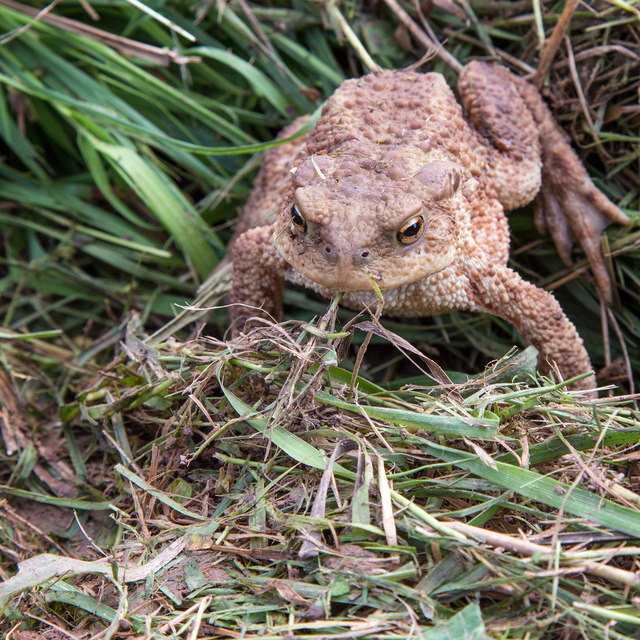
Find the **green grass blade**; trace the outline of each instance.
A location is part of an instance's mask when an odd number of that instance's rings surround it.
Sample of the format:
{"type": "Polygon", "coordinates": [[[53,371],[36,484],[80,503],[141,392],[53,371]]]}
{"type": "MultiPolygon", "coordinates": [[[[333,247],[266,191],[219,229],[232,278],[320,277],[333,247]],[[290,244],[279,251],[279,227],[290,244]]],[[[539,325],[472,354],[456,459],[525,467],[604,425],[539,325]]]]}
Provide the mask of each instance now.
{"type": "Polygon", "coordinates": [[[268,77],[255,67],[251,65],[238,56],[227,51],[211,48],[213,47],[197,47],[189,50],[189,53],[203,56],[225,65],[241,74],[250,85],[255,93],[269,101],[282,115],[288,116],[287,111],[288,101],[273,82],[268,77]]]}
{"type": "Polygon", "coordinates": [[[385,407],[367,406],[358,405],[341,400],[323,391],[319,391],[316,395],[319,401],[332,406],[359,414],[363,411],[370,417],[386,421],[390,423],[412,429],[424,430],[442,434],[452,437],[459,437],[464,436],[472,438],[491,439],[496,436],[499,425],[499,418],[473,418],[425,414],[385,407]]]}
{"type": "Polygon", "coordinates": [[[192,264],[200,277],[205,278],[217,263],[218,259],[210,244],[206,240],[207,236],[213,241],[215,236],[202,222],[198,213],[175,186],[167,182],[167,177],[160,174],[157,169],[133,150],[123,146],[103,143],[95,138],[91,140],[95,148],[105,155],[126,181],[138,194],[173,237],[183,253],[192,264]]]}
{"type": "Polygon", "coordinates": [[[188,517],[198,520],[204,520],[204,517],[187,509],[178,502],[171,498],[162,491],[156,489],[143,479],[119,463],[114,467],[114,471],[122,476],[147,493],[153,496],[158,500],[172,509],[188,517]]]}
{"type": "Polygon", "coordinates": [[[422,446],[430,453],[440,459],[467,470],[500,486],[521,495],[588,520],[592,520],[604,526],[636,537],[640,531],[640,512],[615,503],[596,494],[579,487],[571,487],[567,484],[533,471],[504,463],[495,461],[496,468],[486,465],[474,455],[426,441],[422,446]]]}
{"type": "Polygon", "coordinates": [[[322,452],[296,435],[277,425],[270,425],[268,421],[260,416],[248,405],[241,400],[221,384],[225,396],[238,414],[244,417],[249,424],[268,438],[288,455],[298,462],[322,470],[326,469],[326,457],[322,452]]]}

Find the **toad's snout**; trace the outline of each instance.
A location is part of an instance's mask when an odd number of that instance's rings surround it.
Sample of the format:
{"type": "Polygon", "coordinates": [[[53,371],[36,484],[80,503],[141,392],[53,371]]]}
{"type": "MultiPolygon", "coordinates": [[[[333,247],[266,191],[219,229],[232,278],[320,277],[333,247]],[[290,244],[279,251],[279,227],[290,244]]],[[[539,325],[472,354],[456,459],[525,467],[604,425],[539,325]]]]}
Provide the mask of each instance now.
{"type": "Polygon", "coordinates": [[[327,242],[322,244],[320,248],[320,253],[328,266],[339,269],[341,271],[347,272],[355,268],[363,268],[370,262],[371,256],[371,252],[367,247],[352,248],[346,249],[337,247],[333,244],[327,242]]]}

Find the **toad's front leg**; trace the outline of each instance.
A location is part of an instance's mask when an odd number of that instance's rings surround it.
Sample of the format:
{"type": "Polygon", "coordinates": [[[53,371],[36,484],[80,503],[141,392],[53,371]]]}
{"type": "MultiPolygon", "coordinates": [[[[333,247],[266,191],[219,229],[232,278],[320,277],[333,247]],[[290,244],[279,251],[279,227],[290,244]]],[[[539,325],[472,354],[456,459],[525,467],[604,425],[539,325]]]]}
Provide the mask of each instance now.
{"type": "Polygon", "coordinates": [[[273,243],[274,224],[266,226],[256,227],[242,233],[234,240],[232,248],[233,266],[231,301],[232,332],[236,335],[243,331],[248,320],[253,317],[281,319],[282,310],[283,276],[286,263],[279,255],[273,243]]]}
{"type": "MultiPolygon", "coordinates": [[[[514,325],[527,343],[533,344],[539,351],[538,367],[544,373],[550,370],[552,361],[557,364],[561,374],[566,379],[592,371],[590,361],[582,340],[573,324],[564,313],[556,299],[549,293],[524,280],[515,272],[497,261],[471,260],[464,267],[469,283],[471,308],[501,317],[514,325]]],[[[575,383],[572,388],[591,390],[595,388],[596,380],[593,374],[575,383]]]]}

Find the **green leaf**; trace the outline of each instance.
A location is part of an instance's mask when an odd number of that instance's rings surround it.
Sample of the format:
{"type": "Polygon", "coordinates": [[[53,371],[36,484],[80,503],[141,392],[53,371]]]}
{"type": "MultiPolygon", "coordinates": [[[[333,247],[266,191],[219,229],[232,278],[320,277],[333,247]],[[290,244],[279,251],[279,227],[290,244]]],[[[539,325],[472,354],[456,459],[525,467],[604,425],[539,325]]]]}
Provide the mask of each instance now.
{"type": "Polygon", "coordinates": [[[467,606],[445,623],[438,624],[437,627],[421,634],[422,640],[483,640],[488,639],[479,606],[475,602],[467,606]]]}

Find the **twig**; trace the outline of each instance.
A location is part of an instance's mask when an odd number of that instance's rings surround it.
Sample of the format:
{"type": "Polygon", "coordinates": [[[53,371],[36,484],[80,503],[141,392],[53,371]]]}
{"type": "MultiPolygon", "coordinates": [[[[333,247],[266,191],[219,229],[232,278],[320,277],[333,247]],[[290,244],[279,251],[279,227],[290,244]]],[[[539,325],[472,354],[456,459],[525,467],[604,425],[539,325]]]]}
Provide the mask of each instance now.
{"type": "Polygon", "coordinates": [[[575,89],[592,137],[597,138],[597,132],[589,110],[582,86],[578,74],[570,39],[565,34],[565,42],[567,50],[569,65],[569,70],[575,89]]]}
{"type": "Polygon", "coordinates": [[[577,7],[579,0],[568,0],[562,13],[553,31],[551,36],[546,42],[543,48],[539,65],[533,80],[533,84],[539,89],[543,86],[547,73],[558,50],[567,27],[577,7]]]}
{"type": "Polygon", "coordinates": [[[362,44],[340,11],[334,0],[330,0],[327,4],[329,17],[336,22],[340,29],[359,56],[363,63],[371,72],[376,73],[381,72],[381,67],[376,63],[362,44]]]}
{"type": "Polygon", "coordinates": [[[615,316],[610,308],[607,309],[610,320],[615,332],[624,355],[625,368],[626,368],[630,394],[633,399],[633,404],[635,409],[638,409],[637,399],[635,397],[635,389],[633,373],[630,357],[624,337],[615,316]]]}
{"type": "MultiPolygon", "coordinates": [[[[442,523],[451,529],[471,538],[481,541],[492,546],[505,549],[529,557],[537,555],[543,558],[553,558],[556,554],[554,547],[539,544],[493,531],[477,527],[456,521],[442,523]]],[[[640,577],[638,573],[621,569],[597,562],[578,557],[572,559],[570,554],[564,554],[561,559],[568,564],[565,571],[583,571],[632,588],[637,587],[640,583],[640,577]]],[[[416,529],[423,529],[419,525],[416,529]]]]}
{"type": "Polygon", "coordinates": [[[396,0],[384,0],[387,5],[390,9],[417,40],[427,48],[436,52],[438,56],[458,73],[462,70],[463,65],[440,45],[434,37],[430,37],[422,30],[405,10],[400,6],[396,0]]]}

